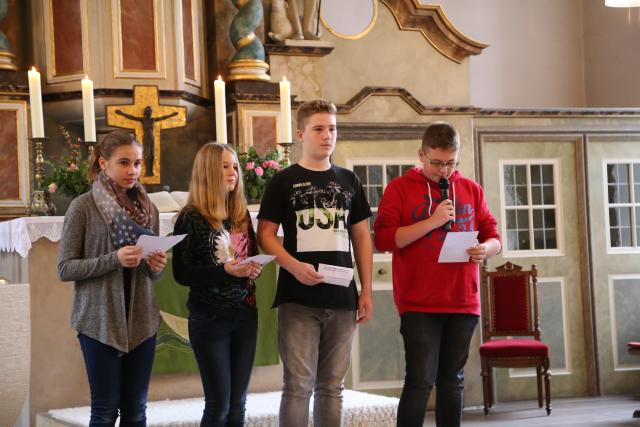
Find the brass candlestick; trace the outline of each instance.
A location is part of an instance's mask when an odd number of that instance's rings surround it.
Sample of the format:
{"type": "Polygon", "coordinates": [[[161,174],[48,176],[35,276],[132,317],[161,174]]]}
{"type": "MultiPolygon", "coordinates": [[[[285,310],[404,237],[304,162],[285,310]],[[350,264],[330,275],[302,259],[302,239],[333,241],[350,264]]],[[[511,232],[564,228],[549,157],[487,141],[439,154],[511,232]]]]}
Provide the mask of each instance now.
{"type": "Polygon", "coordinates": [[[44,177],[43,143],[49,138],[43,137],[33,137],[29,139],[32,143],[35,169],[34,179],[34,184],[32,188],[32,192],[30,209],[28,209],[28,214],[37,216],[52,215],[54,214],[55,209],[50,202],[48,195],[42,188],[42,184],[44,177]]]}
{"type": "Polygon", "coordinates": [[[278,145],[283,148],[283,153],[282,157],[284,163],[287,167],[291,165],[290,154],[290,147],[295,143],[291,142],[279,142],[278,145]]]}
{"type": "Polygon", "coordinates": [[[84,141],[84,142],[87,146],[87,151],[88,155],[87,160],[88,162],[91,161],[91,157],[92,157],[96,141],[84,141]]]}

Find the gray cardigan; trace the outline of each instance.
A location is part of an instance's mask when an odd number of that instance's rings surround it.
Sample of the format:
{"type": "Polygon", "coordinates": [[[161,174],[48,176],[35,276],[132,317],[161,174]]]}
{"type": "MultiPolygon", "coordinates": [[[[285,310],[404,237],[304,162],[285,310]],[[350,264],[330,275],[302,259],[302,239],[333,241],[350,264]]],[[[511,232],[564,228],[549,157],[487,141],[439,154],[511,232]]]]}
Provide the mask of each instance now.
{"type": "MultiPolygon", "coordinates": [[[[127,353],[141,343],[155,334],[160,323],[160,313],[154,294],[152,280],[157,280],[162,273],[153,273],[145,261],[132,271],[128,324],[125,308],[123,268],[117,258],[117,250],[109,235],[109,230],[98,210],[90,191],[73,200],[65,216],[58,257],[58,273],[62,281],[75,281],[75,289],[71,317],[71,325],[77,332],[97,340],[118,350],[127,353]]],[[[154,232],[158,234],[158,213],[154,206],[154,213],[156,226],[154,232]]]]}

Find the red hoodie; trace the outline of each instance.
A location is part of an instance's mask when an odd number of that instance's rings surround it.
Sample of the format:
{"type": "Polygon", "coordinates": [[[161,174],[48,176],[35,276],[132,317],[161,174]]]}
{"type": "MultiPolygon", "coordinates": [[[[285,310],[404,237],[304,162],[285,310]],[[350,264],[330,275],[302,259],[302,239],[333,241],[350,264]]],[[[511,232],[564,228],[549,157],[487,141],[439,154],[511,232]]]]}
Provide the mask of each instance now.
{"type": "MultiPolygon", "coordinates": [[[[439,185],[424,176],[421,169],[414,168],[389,183],[380,202],[374,227],[375,235],[375,245],[379,251],[391,251],[393,255],[392,262],[394,299],[398,312],[464,313],[480,315],[480,302],[478,288],[478,266],[471,261],[464,263],[438,263],[438,257],[446,235],[442,227],[434,230],[403,248],[398,248],[394,239],[398,227],[410,225],[430,217],[442,200],[439,185]]],[[[477,183],[463,176],[458,170],[450,176],[449,198],[454,201],[456,219],[452,231],[479,231],[478,241],[483,242],[490,238],[500,239],[496,226],[497,222],[487,207],[482,187],[477,183]]]]}

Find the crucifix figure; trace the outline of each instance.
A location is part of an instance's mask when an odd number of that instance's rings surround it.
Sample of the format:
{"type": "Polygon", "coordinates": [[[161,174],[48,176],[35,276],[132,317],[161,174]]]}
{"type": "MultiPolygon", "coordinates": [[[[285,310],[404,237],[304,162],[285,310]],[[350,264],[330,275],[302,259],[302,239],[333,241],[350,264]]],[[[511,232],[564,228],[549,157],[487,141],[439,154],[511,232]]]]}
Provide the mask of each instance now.
{"type": "Polygon", "coordinates": [[[137,117],[133,115],[126,113],[121,110],[115,110],[115,113],[120,115],[130,120],[141,122],[143,129],[143,158],[145,165],[149,165],[145,169],[144,176],[154,176],[154,162],[155,156],[154,149],[155,145],[154,140],[153,130],[155,123],[165,120],[177,115],[179,112],[175,112],[159,117],[152,117],[152,112],[153,110],[151,106],[146,106],[142,117],[137,117]]]}
{"type": "Polygon", "coordinates": [[[161,130],[165,129],[186,126],[186,107],[177,107],[159,104],[158,86],[134,86],[134,103],[130,105],[115,105],[107,106],[107,125],[128,129],[133,129],[137,140],[143,142],[143,168],[140,179],[143,184],[160,184],[161,164],[160,159],[161,149],[161,130]]]}

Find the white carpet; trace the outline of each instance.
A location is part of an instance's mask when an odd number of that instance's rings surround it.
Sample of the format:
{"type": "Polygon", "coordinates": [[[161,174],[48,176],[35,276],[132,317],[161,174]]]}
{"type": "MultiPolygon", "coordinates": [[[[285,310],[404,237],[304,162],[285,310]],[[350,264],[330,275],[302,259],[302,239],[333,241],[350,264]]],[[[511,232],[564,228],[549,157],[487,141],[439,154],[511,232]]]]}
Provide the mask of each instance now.
{"type": "MultiPolygon", "coordinates": [[[[396,413],[398,402],[397,398],[383,396],[349,390],[345,390],[343,394],[343,415],[344,427],[387,427],[395,425],[396,413]]],[[[198,427],[201,419],[204,403],[202,398],[149,402],[147,410],[147,426],[152,427],[198,427]]],[[[247,400],[246,427],[277,427],[278,414],[281,392],[255,393],[249,394],[247,400]]],[[[80,426],[88,426],[90,410],[89,407],[50,410],[46,415],[63,425],[80,426]]],[[[313,408],[313,401],[309,407],[313,408]]]]}

